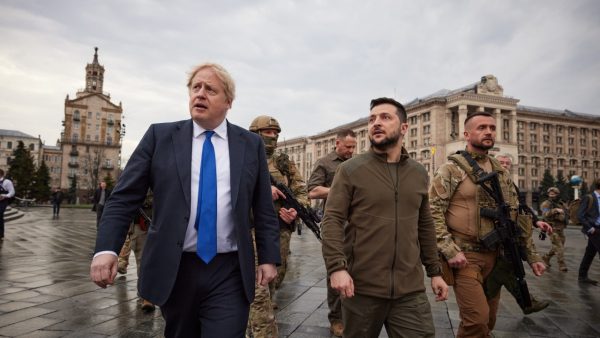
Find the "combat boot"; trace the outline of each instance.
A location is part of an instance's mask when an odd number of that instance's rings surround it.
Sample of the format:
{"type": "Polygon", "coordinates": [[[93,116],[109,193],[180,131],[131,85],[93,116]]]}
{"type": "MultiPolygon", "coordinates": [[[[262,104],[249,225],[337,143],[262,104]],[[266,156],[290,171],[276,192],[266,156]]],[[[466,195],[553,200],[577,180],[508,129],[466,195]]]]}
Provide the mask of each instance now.
{"type": "Polygon", "coordinates": [[[566,263],[563,262],[559,262],[559,270],[562,272],[568,272],[568,267],[567,269],[566,263]]]}
{"type": "Polygon", "coordinates": [[[543,300],[540,301],[536,300],[532,295],[531,300],[531,306],[526,308],[522,310],[525,315],[541,311],[542,310],[549,306],[549,301],[543,300]]]}

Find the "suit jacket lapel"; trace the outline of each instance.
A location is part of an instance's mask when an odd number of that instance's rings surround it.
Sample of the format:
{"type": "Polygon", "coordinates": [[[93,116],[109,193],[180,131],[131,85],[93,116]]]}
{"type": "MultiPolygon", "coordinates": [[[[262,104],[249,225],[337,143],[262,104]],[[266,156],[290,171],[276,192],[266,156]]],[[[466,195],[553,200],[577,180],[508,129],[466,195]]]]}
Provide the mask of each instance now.
{"type": "Polygon", "coordinates": [[[191,158],[193,133],[192,120],[190,119],[178,125],[178,127],[172,136],[173,151],[176,159],[175,163],[177,172],[185,200],[186,205],[190,206],[191,182],[191,158]]]}
{"type": "Polygon", "coordinates": [[[230,164],[231,194],[232,210],[236,208],[242,169],[243,165],[245,150],[245,145],[240,131],[234,126],[227,121],[230,164]]]}

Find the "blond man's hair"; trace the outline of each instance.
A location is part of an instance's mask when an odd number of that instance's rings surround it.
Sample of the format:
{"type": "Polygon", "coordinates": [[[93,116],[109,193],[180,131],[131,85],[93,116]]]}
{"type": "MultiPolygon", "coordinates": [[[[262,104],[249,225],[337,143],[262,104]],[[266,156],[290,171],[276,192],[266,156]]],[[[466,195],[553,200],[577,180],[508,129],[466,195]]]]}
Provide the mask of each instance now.
{"type": "Polygon", "coordinates": [[[235,100],[235,83],[233,79],[229,73],[225,68],[218,64],[214,63],[206,62],[193,67],[191,71],[189,72],[187,84],[188,89],[192,89],[191,88],[192,81],[194,77],[199,71],[207,68],[212,70],[222,83],[224,88],[224,92],[230,104],[235,100]]]}

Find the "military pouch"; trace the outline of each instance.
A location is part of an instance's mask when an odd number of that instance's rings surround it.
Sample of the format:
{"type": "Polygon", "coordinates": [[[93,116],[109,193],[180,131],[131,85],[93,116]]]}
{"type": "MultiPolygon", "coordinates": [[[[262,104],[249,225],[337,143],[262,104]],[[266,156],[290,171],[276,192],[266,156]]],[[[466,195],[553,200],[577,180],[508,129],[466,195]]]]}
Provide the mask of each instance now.
{"type": "Polygon", "coordinates": [[[449,266],[448,262],[445,258],[443,254],[439,253],[440,264],[441,264],[442,277],[448,286],[450,286],[454,285],[454,273],[453,269],[449,266]]]}

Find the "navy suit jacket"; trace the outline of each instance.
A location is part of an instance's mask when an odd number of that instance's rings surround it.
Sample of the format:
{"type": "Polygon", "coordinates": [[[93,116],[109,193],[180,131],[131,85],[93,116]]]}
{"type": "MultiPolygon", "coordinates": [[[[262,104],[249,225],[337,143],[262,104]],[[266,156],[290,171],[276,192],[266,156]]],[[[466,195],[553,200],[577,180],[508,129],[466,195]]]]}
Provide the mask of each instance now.
{"type": "MultiPolygon", "coordinates": [[[[130,158],[105,207],[99,228],[96,244],[96,252],[107,250],[119,253],[124,242],[132,217],[144,201],[148,188],[153,190],[153,221],[150,227],[142,258],[139,291],[142,297],[160,306],[166,302],[170,295],[177,276],[190,214],[191,176],[191,154],[194,122],[189,120],[151,125],[130,158]]],[[[237,235],[238,255],[245,294],[249,302],[253,302],[255,285],[255,269],[254,250],[250,230],[254,226],[259,264],[280,264],[279,243],[279,225],[272,201],[269,174],[263,142],[259,136],[227,122],[230,166],[232,211],[237,235]]]]}
{"type": "Polygon", "coordinates": [[[591,192],[592,204],[588,210],[588,208],[590,201],[590,194],[586,194],[583,198],[581,202],[579,207],[577,216],[583,225],[582,232],[587,233],[592,227],[596,227],[595,223],[599,215],[598,202],[595,193],[591,192]]]}

